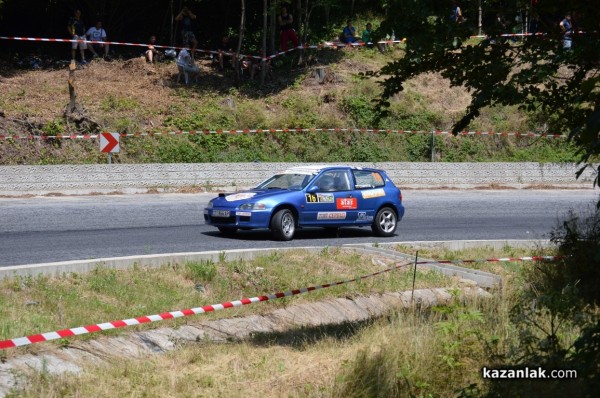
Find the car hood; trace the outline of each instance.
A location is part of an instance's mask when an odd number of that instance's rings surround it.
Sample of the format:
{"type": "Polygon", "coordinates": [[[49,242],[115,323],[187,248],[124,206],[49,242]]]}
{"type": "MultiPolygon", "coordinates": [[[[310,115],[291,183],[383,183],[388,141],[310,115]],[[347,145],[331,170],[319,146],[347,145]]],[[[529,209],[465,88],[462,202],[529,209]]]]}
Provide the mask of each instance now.
{"type": "Polygon", "coordinates": [[[295,192],[301,192],[299,191],[292,191],[285,189],[269,189],[267,190],[259,189],[250,190],[233,193],[229,193],[221,194],[212,200],[214,206],[236,206],[250,201],[254,202],[263,199],[286,195],[295,192]]]}

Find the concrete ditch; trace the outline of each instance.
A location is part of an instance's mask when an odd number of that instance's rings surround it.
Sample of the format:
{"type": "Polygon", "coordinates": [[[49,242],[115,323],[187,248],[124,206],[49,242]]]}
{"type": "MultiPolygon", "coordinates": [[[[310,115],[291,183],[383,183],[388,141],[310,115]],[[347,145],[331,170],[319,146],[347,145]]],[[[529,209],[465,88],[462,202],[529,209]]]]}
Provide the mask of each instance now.
{"type": "MultiPolygon", "coordinates": [[[[235,318],[227,318],[174,328],[161,328],[152,330],[130,333],[124,336],[106,338],[104,337],[88,341],[77,341],[64,348],[53,346],[38,354],[27,354],[11,358],[0,364],[0,397],[4,397],[14,388],[27,383],[27,374],[32,371],[44,371],[54,375],[66,373],[80,374],[85,371],[85,364],[95,364],[106,363],[108,359],[134,359],[176,350],[182,343],[215,342],[247,340],[261,334],[287,331],[302,328],[365,321],[382,316],[395,309],[409,307],[415,303],[424,308],[450,301],[454,296],[445,288],[415,290],[413,297],[412,291],[380,294],[350,298],[338,298],[286,307],[263,316],[257,315],[235,318]]],[[[462,297],[489,297],[490,293],[476,286],[463,288],[462,297]]]]}
{"type": "MultiPolygon", "coordinates": [[[[252,315],[244,317],[228,318],[190,324],[176,328],[162,328],[125,334],[117,337],[101,337],[87,341],[76,341],[63,348],[50,344],[41,353],[20,355],[3,360],[0,364],[0,397],[4,397],[14,388],[27,383],[27,374],[32,371],[43,371],[53,374],[73,373],[79,374],[85,371],[85,363],[106,363],[108,359],[129,358],[141,358],[174,350],[182,344],[207,341],[218,342],[250,339],[262,334],[282,332],[304,328],[362,322],[382,316],[395,309],[416,305],[426,307],[450,301],[453,297],[447,288],[436,288],[402,292],[393,292],[348,298],[334,298],[318,302],[287,306],[265,315],[252,315]]],[[[498,287],[502,278],[493,274],[452,265],[432,263],[422,266],[459,279],[464,284],[461,293],[463,297],[491,297],[486,289],[498,287]]],[[[398,262],[414,262],[413,256],[385,248],[362,244],[358,245],[345,245],[341,247],[398,262]]],[[[100,265],[119,268],[136,264],[147,265],[146,260],[153,264],[164,264],[165,256],[142,256],[117,259],[90,260],[88,266],[100,265]]],[[[455,247],[496,246],[509,244],[529,247],[542,245],[547,242],[531,241],[464,241],[449,245],[455,247]]],[[[199,258],[217,260],[224,252],[171,255],[170,262],[184,262],[199,258]]],[[[226,259],[239,258],[248,259],[277,249],[243,250],[225,252],[226,259]]],[[[45,266],[45,270],[52,268],[51,274],[76,271],[56,264],[57,268],[45,266]]],[[[395,242],[386,245],[414,244],[418,246],[420,242],[395,242]]],[[[444,242],[422,242],[428,244],[444,245],[444,242]]],[[[80,265],[84,262],[68,262],[70,266],[80,265]]],[[[322,250],[322,247],[312,247],[305,250],[322,250]]],[[[15,275],[13,270],[0,278],[15,275]]],[[[25,272],[25,267],[21,266],[18,271],[25,272]]]]}

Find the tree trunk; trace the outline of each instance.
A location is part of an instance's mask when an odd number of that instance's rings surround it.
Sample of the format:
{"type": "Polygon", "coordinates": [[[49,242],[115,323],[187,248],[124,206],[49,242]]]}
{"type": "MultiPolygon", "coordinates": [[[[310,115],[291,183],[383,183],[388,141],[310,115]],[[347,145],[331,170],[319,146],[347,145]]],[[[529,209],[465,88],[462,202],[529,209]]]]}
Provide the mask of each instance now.
{"type": "Polygon", "coordinates": [[[86,110],[81,105],[77,103],[77,97],[75,89],[75,72],[77,68],[75,61],[71,61],[69,68],[68,84],[69,94],[69,103],[64,111],[63,116],[68,123],[71,122],[75,123],[76,127],[79,131],[90,132],[96,132],[100,130],[100,125],[94,120],[88,116],[86,110]]]}
{"type": "Polygon", "coordinates": [[[261,67],[261,75],[260,82],[262,86],[264,84],[267,71],[266,58],[266,45],[267,39],[268,17],[268,0],[263,0],[263,30],[262,34],[261,67]]]}
{"type": "MultiPolygon", "coordinates": [[[[299,31],[302,25],[301,23],[302,17],[302,0],[297,0],[296,7],[296,11],[294,14],[294,23],[297,27],[298,31],[299,31]]],[[[298,32],[298,36],[299,34],[301,32],[298,32]]]]}
{"type": "Polygon", "coordinates": [[[241,51],[244,34],[245,28],[245,0],[241,0],[241,13],[239,33],[238,43],[236,53],[234,56],[235,78],[235,83],[237,87],[241,84],[241,61],[239,58],[241,51]]]}
{"type": "Polygon", "coordinates": [[[275,39],[277,31],[278,33],[277,20],[277,13],[278,5],[277,0],[271,0],[271,20],[270,27],[271,25],[270,40],[270,45],[271,53],[275,54],[277,52],[277,48],[275,44],[275,39]]]}

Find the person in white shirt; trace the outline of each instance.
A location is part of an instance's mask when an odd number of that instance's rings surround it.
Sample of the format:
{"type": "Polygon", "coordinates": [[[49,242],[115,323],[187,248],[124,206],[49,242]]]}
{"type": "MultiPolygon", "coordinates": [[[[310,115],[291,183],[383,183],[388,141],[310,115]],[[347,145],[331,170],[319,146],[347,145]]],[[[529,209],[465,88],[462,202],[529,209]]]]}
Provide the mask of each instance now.
{"type": "Polygon", "coordinates": [[[94,27],[89,28],[86,34],[87,39],[91,41],[96,41],[102,43],[91,43],[88,47],[93,57],[97,57],[99,52],[104,51],[104,57],[106,60],[109,56],[109,43],[103,43],[107,40],[107,36],[106,32],[102,27],[102,22],[98,20],[94,27]]]}
{"type": "Polygon", "coordinates": [[[179,53],[177,57],[176,62],[178,67],[183,69],[187,73],[188,73],[191,78],[197,80],[200,71],[198,66],[194,62],[189,51],[184,47],[179,53]]]}

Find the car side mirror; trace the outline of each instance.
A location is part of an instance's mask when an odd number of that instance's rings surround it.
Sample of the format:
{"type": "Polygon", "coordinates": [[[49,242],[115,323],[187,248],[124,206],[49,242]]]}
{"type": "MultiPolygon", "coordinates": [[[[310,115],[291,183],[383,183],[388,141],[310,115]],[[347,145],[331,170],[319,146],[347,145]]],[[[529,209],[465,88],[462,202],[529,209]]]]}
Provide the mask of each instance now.
{"type": "Polygon", "coordinates": [[[309,187],[306,192],[309,193],[314,193],[319,191],[319,189],[316,185],[312,185],[314,186],[309,187]]]}

